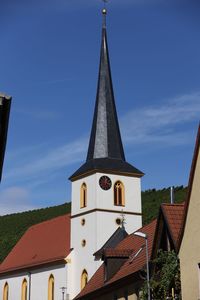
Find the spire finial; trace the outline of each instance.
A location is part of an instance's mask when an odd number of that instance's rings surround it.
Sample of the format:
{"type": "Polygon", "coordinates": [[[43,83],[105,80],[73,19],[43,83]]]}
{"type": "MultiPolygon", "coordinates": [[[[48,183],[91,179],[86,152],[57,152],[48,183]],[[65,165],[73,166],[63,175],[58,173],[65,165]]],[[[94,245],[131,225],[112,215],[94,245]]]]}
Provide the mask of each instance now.
{"type": "Polygon", "coordinates": [[[106,13],[107,15],[106,2],[107,4],[108,0],[102,0],[104,3],[104,7],[102,11],[103,19],[103,28],[106,28],[106,13]]]}

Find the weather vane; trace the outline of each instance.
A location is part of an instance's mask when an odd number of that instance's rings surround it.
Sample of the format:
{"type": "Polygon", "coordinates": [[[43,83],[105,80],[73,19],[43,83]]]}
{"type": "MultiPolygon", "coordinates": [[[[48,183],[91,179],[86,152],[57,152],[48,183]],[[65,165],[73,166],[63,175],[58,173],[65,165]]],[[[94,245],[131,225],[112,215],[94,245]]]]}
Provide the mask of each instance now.
{"type": "Polygon", "coordinates": [[[123,209],[121,211],[120,217],[121,215],[121,222],[122,228],[125,228],[126,221],[125,220],[125,215],[123,209]]]}

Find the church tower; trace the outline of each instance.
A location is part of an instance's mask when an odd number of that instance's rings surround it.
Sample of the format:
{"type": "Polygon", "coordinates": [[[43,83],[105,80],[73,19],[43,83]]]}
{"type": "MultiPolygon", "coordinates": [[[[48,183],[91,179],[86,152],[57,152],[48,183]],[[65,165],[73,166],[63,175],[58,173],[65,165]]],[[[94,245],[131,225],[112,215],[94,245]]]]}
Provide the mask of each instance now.
{"type": "Polygon", "coordinates": [[[124,226],[127,232],[131,233],[142,226],[141,203],[141,190],[140,179],[144,174],[130,164],[126,162],[120,132],[115,104],[111,73],[107,40],[106,25],[106,11],[104,8],[103,13],[103,22],[98,83],[95,108],[86,162],[70,177],[72,184],[71,234],[71,247],[73,250],[71,254],[71,274],[72,278],[70,283],[72,296],[75,296],[96,271],[101,262],[94,260],[93,254],[98,251],[117,229],[120,226],[124,226]]]}

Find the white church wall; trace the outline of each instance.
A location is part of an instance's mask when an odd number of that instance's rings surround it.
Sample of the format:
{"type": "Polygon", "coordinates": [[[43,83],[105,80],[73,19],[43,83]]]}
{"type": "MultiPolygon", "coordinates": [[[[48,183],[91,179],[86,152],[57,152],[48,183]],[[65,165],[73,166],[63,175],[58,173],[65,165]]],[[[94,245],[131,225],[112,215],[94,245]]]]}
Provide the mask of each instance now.
{"type": "MultiPolygon", "coordinates": [[[[96,234],[97,238],[96,244],[97,242],[97,249],[101,248],[102,246],[108,239],[116,230],[119,226],[118,224],[117,226],[116,220],[117,218],[121,218],[121,213],[117,214],[105,212],[98,212],[97,215],[97,222],[96,220],[97,225],[96,226],[97,230],[96,234]]],[[[125,215],[125,222],[124,227],[125,225],[125,230],[130,234],[137,230],[141,227],[141,216],[129,215],[125,215]]]]}
{"type": "Polygon", "coordinates": [[[29,278],[27,272],[26,273],[22,273],[10,276],[6,276],[2,278],[0,278],[0,299],[3,299],[3,293],[4,287],[7,281],[9,288],[9,294],[8,299],[10,300],[21,299],[21,293],[22,283],[25,278],[27,280],[27,284],[29,282],[29,278]]]}
{"type": "Polygon", "coordinates": [[[101,173],[97,173],[92,175],[91,175],[73,182],[72,183],[72,216],[78,214],[86,212],[90,210],[98,208],[100,209],[121,210],[138,213],[141,213],[141,179],[139,178],[127,176],[101,173]],[[114,183],[119,180],[125,185],[125,207],[115,206],[113,200],[113,189],[114,183]],[[101,189],[99,185],[99,178],[104,175],[109,176],[112,181],[112,187],[106,191],[101,189]],[[86,183],[87,187],[87,207],[80,208],[80,190],[82,183],[86,183]]]}
{"type": "Polygon", "coordinates": [[[67,264],[62,265],[55,266],[53,267],[39,268],[36,270],[29,272],[22,272],[14,275],[6,276],[0,278],[0,299],[3,299],[3,289],[6,282],[8,283],[9,287],[9,295],[8,300],[14,300],[21,299],[21,293],[22,283],[25,277],[28,285],[28,296],[29,294],[29,282],[31,287],[30,292],[31,296],[30,300],[41,300],[48,299],[48,281],[51,274],[54,276],[54,287],[55,295],[54,299],[58,300],[62,300],[62,294],[61,287],[67,287],[67,264]]]}
{"type": "Polygon", "coordinates": [[[96,184],[95,175],[91,175],[73,182],[72,183],[72,205],[71,214],[73,215],[85,212],[86,211],[93,209],[96,207],[96,187],[95,189],[96,184]],[[87,187],[87,207],[83,208],[80,208],[80,190],[82,183],[86,183],[87,187]]]}
{"type": "Polygon", "coordinates": [[[97,213],[96,212],[89,214],[72,219],[71,226],[72,242],[71,247],[72,245],[73,250],[68,257],[71,259],[71,264],[69,267],[69,278],[70,276],[69,284],[69,288],[70,294],[72,298],[76,296],[80,291],[81,287],[81,275],[84,269],[88,272],[88,278],[90,278],[101,264],[102,263],[98,261],[94,261],[93,253],[96,251],[97,237],[96,231],[97,231],[96,224],[97,226],[97,213]],[[85,225],[83,226],[81,225],[81,221],[84,217],[85,221],[85,225]],[[82,244],[83,239],[87,242],[83,248],[82,244]]]}
{"type": "Polygon", "coordinates": [[[96,194],[97,198],[97,207],[100,208],[111,210],[115,209],[115,210],[119,211],[122,209],[129,212],[141,213],[141,186],[140,182],[141,182],[140,178],[133,177],[120,175],[108,174],[108,175],[112,182],[112,187],[108,190],[106,191],[102,189],[99,185],[99,180],[101,176],[106,175],[102,173],[96,173],[96,186],[97,190],[96,194]],[[116,181],[120,181],[124,184],[125,192],[125,205],[124,207],[120,206],[115,206],[114,203],[114,185],[116,181]]]}
{"type": "Polygon", "coordinates": [[[80,292],[82,271],[86,268],[89,280],[102,262],[100,261],[94,261],[94,257],[93,254],[103,246],[103,245],[117,229],[119,225],[116,224],[116,218],[122,218],[122,209],[123,209],[125,221],[125,227],[128,233],[131,233],[142,226],[142,222],[141,211],[141,182],[140,178],[118,175],[101,173],[97,173],[72,182],[72,208],[71,231],[71,248],[74,249],[69,256],[72,262],[71,267],[69,285],[70,294],[74,297],[80,292]],[[125,192],[125,206],[114,206],[114,194],[113,187],[116,181],[120,180],[124,184],[125,192]],[[109,176],[112,182],[112,187],[106,191],[101,189],[99,185],[99,180],[102,175],[106,175],[109,176]],[[80,208],[80,188],[83,183],[86,183],[87,187],[87,206],[83,208],[80,208]],[[86,243],[84,247],[82,244],[84,239],[86,243]],[[82,225],[83,218],[85,223],[82,225]]]}

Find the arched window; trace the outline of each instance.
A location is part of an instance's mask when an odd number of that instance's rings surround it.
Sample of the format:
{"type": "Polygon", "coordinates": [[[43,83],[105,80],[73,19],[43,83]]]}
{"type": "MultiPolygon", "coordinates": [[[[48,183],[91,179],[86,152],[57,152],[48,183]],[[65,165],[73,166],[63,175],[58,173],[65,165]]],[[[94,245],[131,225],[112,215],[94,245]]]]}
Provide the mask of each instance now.
{"type": "Polygon", "coordinates": [[[88,281],[88,274],[86,270],[84,269],[81,276],[81,289],[83,289],[86,285],[88,281]]]}
{"type": "Polygon", "coordinates": [[[84,182],[81,186],[80,195],[80,208],[83,208],[87,206],[87,186],[84,182]]]}
{"type": "Polygon", "coordinates": [[[119,206],[125,206],[124,190],[124,186],[122,182],[121,181],[117,181],[114,185],[114,205],[119,206]]]}
{"type": "Polygon", "coordinates": [[[48,285],[48,300],[54,300],[54,276],[51,274],[49,278],[48,285]]]}
{"type": "Polygon", "coordinates": [[[23,300],[27,300],[27,281],[25,278],[22,283],[21,300],[22,299],[23,300]]]}
{"type": "Polygon", "coordinates": [[[9,287],[7,281],[4,286],[3,293],[3,300],[8,300],[9,292],[9,287]]]}

